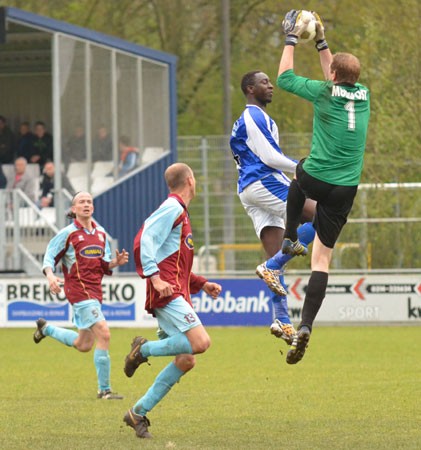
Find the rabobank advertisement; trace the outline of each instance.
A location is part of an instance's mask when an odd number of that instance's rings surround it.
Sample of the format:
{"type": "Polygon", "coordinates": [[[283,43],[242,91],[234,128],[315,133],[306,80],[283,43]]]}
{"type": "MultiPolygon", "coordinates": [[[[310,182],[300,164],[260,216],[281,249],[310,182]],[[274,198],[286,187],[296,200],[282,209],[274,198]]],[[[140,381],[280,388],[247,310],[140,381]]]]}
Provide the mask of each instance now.
{"type": "MultiPolygon", "coordinates": [[[[372,323],[402,323],[421,324],[421,274],[356,274],[349,275],[330,275],[325,299],[319,312],[316,321],[321,324],[372,323]]],[[[212,299],[202,291],[192,296],[192,304],[205,326],[268,326],[272,320],[272,294],[263,281],[256,277],[242,278],[229,278],[211,279],[223,285],[221,295],[216,299],[212,299]]],[[[34,327],[34,321],[41,317],[60,326],[72,326],[72,309],[63,293],[56,296],[50,293],[46,278],[18,278],[0,277],[0,327],[34,327]]],[[[157,327],[157,320],[144,310],[146,291],[145,281],[136,275],[116,275],[103,278],[103,311],[110,327],[157,327]]],[[[286,276],[288,287],[288,304],[290,317],[295,324],[300,321],[309,275],[292,275],[286,276]]]]}
{"type": "Polygon", "coordinates": [[[198,294],[192,296],[192,302],[195,310],[198,314],[203,324],[208,326],[215,325],[221,326],[225,325],[229,326],[266,325],[271,322],[272,312],[271,293],[264,283],[259,279],[220,279],[215,281],[222,285],[223,289],[219,298],[213,299],[208,296],[202,291],[198,294]]]}

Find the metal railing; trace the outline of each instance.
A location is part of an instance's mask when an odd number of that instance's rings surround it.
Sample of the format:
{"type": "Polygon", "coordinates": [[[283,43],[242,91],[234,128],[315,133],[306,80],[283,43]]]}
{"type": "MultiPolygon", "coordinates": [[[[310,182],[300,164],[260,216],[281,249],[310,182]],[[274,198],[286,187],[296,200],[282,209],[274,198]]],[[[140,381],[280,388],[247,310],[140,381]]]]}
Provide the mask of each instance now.
{"type": "MultiPolygon", "coordinates": [[[[223,266],[225,273],[253,273],[256,265],[261,263],[263,252],[242,250],[238,247],[232,247],[221,254],[220,249],[226,245],[260,245],[251,221],[238,199],[236,185],[238,176],[229,146],[229,136],[187,136],[178,138],[178,159],[190,165],[196,174],[197,184],[197,196],[189,206],[196,248],[200,249],[199,264],[201,268],[215,267],[214,258],[218,269],[223,266]]],[[[343,230],[333,254],[332,268],[340,270],[408,270],[421,269],[421,183],[378,183],[374,184],[361,184],[346,226],[343,230]]],[[[297,133],[295,134],[280,135],[281,146],[286,154],[297,159],[306,156],[310,147],[311,135],[297,133]]],[[[289,265],[289,270],[310,270],[310,258],[295,258],[289,265]]]]}
{"type": "Polygon", "coordinates": [[[51,215],[40,209],[20,190],[0,190],[0,222],[2,225],[0,228],[0,271],[21,271],[31,274],[40,274],[42,267],[42,261],[46,246],[50,239],[57,233],[58,229],[55,225],[51,215]]]}
{"type": "MultiPolygon", "coordinates": [[[[59,230],[56,224],[56,208],[39,208],[19,189],[13,190],[0,190],[0,272],[24,272],[30,275],[39,275],[42,271],[42,265],[45,251],[48,243],[59,230]]],[[[66,211],[70,207],[72,196],[64,188],[61,193],[64,200],[63,204],[66,211]]],[[[113,256],[118,246],[118,241],[107,234],[113,256]]]]}

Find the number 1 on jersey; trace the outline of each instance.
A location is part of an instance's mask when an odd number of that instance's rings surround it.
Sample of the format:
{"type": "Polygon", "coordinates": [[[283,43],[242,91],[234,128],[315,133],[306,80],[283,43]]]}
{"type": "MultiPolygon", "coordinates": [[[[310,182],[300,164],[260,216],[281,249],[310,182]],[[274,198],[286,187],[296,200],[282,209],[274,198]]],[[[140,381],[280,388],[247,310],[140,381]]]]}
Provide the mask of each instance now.
{"type": "Polygon", "coordinates": [[[349,100],[344,106],[345,109],[348,113],[348,130],[355,130],[355,125],[356,127],[355,120],[355,104],[353,100],[349,100]]]}

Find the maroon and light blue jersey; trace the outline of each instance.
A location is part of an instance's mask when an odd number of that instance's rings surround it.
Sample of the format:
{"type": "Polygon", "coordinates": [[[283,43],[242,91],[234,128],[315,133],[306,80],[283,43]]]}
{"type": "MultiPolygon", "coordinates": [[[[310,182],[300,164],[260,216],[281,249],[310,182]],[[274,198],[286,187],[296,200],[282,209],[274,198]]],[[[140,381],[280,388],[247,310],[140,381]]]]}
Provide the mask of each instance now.
{"type": "Polygon", "coordinates": [[[109,264],[111,260],[111,250],[107,239],[105,230],[97,224],[92,223],[93,228],[92,232],[84,228],[78,221],[74,220],[74,222],[61,230],[48,244],[43,263],[43,271],[49,266],[54,272],[57,265],[61,259],[64,278],[64,290],[67,298],[71,304],[77,303],[84,300],[95,299],[102,302],[102,288],[101,283],[104,274],[111,276],[112,272],[109,268],[109,264]]]}
{"type": "Polygon", "coordinates": [[[191,270],[193,262],[194,248],[191,226],[187,209],[181,198],[175,194],[170,194],[160,207],[147,218],[134,240],[134,255],[137,273],[143,278],[147,278],[147,292],[145,309],[152,314],[154,308],[162,308],[172,300],[181,296],[191,305],[190,293],[194,294],[200,291],[207,280],[203,277],[195,275],[191,270]],[[158,273],[161,279],[174,286],[174,293],[171,297],[160,298],[158,293],[153,287],[149,277],[158,273]]]}

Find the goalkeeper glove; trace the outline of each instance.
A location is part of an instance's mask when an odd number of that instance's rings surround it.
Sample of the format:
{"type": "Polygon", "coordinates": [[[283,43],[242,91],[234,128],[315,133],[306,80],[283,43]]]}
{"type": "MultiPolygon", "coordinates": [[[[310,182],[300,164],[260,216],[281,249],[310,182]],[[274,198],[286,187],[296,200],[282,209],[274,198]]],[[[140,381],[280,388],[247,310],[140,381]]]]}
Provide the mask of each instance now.
{"type": "Polygon", "coordinates": [[[286,33],[285,45],[290,45],[294,46],[298,43],[298,39],[302,32],[306,29],[308,22],[303,22],[301,18],[301,10],[290,10],[285,16],[282,22],[282,28],[285,35],[286,33]]]}
{"type": "Polygon", "coordinates": [[[314,39],[316,43],[315,47],[319,52],[323,50],[328,49],[328,45],[326,40],[325,37],[324,26],[322,21],[321,18],[317,12],[313,11],[312,12],[312,13],[316,19],[316,34],[314,39]]]}

